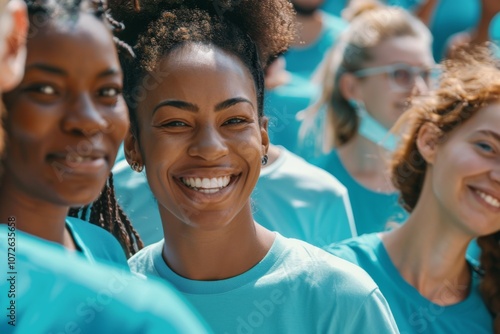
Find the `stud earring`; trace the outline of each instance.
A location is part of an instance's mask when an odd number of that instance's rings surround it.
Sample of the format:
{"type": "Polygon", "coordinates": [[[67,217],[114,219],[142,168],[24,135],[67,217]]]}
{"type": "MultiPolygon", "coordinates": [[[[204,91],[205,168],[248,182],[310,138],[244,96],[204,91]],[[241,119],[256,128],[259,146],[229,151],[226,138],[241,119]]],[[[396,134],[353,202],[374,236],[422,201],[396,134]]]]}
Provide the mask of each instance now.
{"type": "Polygon", "coordinates": [[[143,165],[139,163],[134,161],[131,165],[131,169],[138,173],[142,172],[144,168],[144,166],[143,165]]]}
{"type": "Polygon", "coordinates": [[[267,165],[268,161],[268,156],[267,154],[263,156],[261,160],[261,162],[263,166],[267,165]]]}

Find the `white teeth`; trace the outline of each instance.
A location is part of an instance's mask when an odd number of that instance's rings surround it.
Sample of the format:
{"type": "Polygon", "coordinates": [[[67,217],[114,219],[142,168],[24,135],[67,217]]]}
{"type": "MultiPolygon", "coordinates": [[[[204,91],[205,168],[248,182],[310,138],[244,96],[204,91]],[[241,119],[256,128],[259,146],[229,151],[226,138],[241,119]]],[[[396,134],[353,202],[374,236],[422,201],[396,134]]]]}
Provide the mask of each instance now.
{"type": "Polygon", "coordinates": [[[478,190],[476,190],[476,193],[486,202],[492,206],[496,208],[500,208],[500,201],[497,199],[489,195],[478,190]]]}
{"type": "Polygon", "coordinates": [[[193,189],[205,193],[213,193],[217,192],[223,188],[224,188],[229,184],[231,179],[230,176],[223,176],[225,177],[211,178],[181,178],[181,180],[184,184],[193,189]]]}

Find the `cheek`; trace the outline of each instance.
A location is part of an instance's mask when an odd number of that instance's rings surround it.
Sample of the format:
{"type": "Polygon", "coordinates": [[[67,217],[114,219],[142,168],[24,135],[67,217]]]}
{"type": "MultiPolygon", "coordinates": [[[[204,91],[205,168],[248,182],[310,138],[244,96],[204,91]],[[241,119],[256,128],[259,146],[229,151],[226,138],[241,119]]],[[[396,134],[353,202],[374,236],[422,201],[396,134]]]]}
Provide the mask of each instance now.
{"type": "Polygon", "coordinates": [[[109,121],[111,124],[110,128],[109,133],[113,139],[114,142],[120,144],[124,139],[126,135],[130,125],[128,112],[126,108],[124,103],[120,107],[115,110],[111,117],[109,117],[109,121]]]}

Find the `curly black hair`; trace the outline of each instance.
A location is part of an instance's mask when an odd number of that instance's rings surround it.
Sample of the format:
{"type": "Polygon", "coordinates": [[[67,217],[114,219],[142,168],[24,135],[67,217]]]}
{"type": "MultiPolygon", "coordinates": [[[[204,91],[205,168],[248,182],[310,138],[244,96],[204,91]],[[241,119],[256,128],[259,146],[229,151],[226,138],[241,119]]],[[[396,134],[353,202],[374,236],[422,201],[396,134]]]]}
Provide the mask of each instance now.
{"type": "Polygon", "coordinates": [[[264,87],[264,74],[263,69],[277,55],[286,51],[294,36],[294,14],[292,5],[286,0],[269,0],[265,1],[253,0],[155,0],[149,1],[111,0],[110,5],[116,18],[126,24],[127,29],[116,35],[132,46],[137,57],[133,59],[120,56],[125,74],[124,93],[129,108],[132,132],[138,140],[138,124],[136,110],[139,98],[143,93],[141,83],[147,74],[152,72],[165,55],[188,42],[192,42],[213,45],[238,57],[249,70],[254,80],[257,92],[259,118],[263,115],[264,87]]]}
{"type": "MultiPolygon", "coordinates": [[[[127,256],[131,256],[143,247],[143,243],[129,220],[120,207],[116,200],[114,191],[112,174],[110,175],[106,184],[103,189],[99,198],[93,203],[83,208],[74,208],[69,210],[68,215],[86,220],[95,225],[99,226],[112,233],[119,241],[127,256]]],[[[112,18],[105,2],[100,0],[26,0],[30,22],[30,35],[32,36],[47,23],[56,23],[61,22],[71,24],[76,23],[80,13],[87,13],[92,14],[108,26],[115,33],[123,30],[124,26],[120,23],[112,18]]],[[[114,38],[118,50],[126,51],[124,54],[129,56],[134,55],[132,49],[129,45],[115,37],[114,38]]],[[[120,55],[124,56],[123,51],[120,55]]]]}

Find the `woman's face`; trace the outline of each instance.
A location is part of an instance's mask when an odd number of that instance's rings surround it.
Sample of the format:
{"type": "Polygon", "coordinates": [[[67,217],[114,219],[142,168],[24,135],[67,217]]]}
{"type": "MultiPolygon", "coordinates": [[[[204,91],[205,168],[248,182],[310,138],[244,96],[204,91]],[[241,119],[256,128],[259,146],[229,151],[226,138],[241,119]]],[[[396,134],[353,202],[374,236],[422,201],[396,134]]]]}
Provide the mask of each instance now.
{"type": "Polygon", "coordinates": [[[192,44],[188,44],[172,52],[161,61],[156,73],[163,79],[150,91],[138,107],[139,133],[139,145],[130,134],[126,141],[126,149],[129,162],[138,161],[145,165],[149,184],[158,201],[162,217],[168,216],[167,223],[210,230],[225,226],[236,218],[250,213],[249,197],[259,177],[262,157],[268,150],[267,123],[259,124],[256,90],[251,74],[239,59],[216,48],[192,44]]]}
{"type": "Polygon", "coordinates": [[[432,190],[439,205],[463,231],[475,237],[489,234],[500,230],[500,101],[483,108],[468,120],[448,134],[444,142],[437,146],[436,153],[431,163],[432,175],[432,190]]]}
{"type": "MultiPolygon", "coordinates": [[[[415,81],[407,87],[400,87],[391,77],[390,73],[382,73],[378,74],[357,78],[357,98],[363,102],[368,112],[381,124],[387,129],[391,128],[399,117],[407,109],[407,100],[412,94],[419,93],[424,93],[428,88],[421,77],[416,77],[415,81]]],[[[381,43],[371,51],[373,60],[365,64],[364,68],[376,68],[389,65],[402,64],[414,67],[421,67],[423,71],[434,66],[434,62],[429,44],[422,39],[414,37],[398,37],[389,39],[381,43]]]]}
{"type": "Polygon", "coordinates": [[[56,205],[73,206],[88,204],[97,198],[105,183],[115,159],[118,148],[129,126],[126,106],[122,97],[122,73],[111,34],[103,23],[90,14],[82,14],[75,26],[46,25],[30,38],[27,45],[28,53],[24,77],[21,84],[3,98],[9,114],[5,124],[8,135],[7,151],[3,163],[5,171],[1,186],[16,190],[28,197],[50,202],[56,205]]]}

